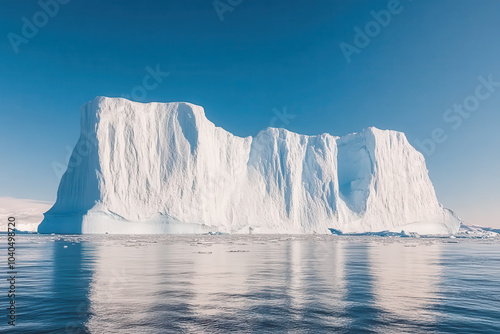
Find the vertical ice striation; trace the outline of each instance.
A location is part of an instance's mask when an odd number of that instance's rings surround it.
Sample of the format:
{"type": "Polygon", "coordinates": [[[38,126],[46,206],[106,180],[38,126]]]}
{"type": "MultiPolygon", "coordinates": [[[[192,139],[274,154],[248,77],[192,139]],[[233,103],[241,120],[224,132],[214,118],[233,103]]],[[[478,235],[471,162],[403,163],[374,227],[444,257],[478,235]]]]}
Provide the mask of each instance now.
{"type": "Polygon", "coordinates": [[[186,103],[138,103],[119,98],[99,97],[81,107],[81,134],[58,190],[57,201],[47,213],[38,231],[42,233],[195,233],[213,231],[246,234],[251,226],[256,233],[327,233],[329,227],[348,232],[361,232],[400,229],[422,233],[454,234],[461,223],[452,212],[442,207],[438,202],[422,155],[411,146],[403,133],[372,128],[339,138],[326,134],[311,136],[300,135],[283,129],[267,128],[254,137],[240,138],[216,126],[206,118],[202,107],[186,103]]]}

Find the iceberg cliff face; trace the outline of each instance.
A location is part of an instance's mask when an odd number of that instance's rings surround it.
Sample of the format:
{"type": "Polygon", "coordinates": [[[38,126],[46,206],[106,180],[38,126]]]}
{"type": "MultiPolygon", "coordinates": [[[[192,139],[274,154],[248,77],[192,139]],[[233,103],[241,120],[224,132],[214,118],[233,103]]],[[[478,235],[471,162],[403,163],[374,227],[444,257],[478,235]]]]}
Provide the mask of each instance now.
{"type": "Polygon", "coordinates": [[[254,137],[240,138],[216,126],[206,118],[202,107],[186,103],[138,103],[119,98],[99,97],[83,106],[81,113],[81,135],[59,187],[56,203],[46,214],[38,230],[42,233],[194,233],[213,231],[236,233],[248,233],[250,226],[256,233],[328,233],[328,227],[347,232],[371,232],[403,228],[407,231],[429,234],[445,234],[457,232],[461,223],[452,212],[442,207],[438,202],[422,155],[411,146],[403,133],[372,128],[339,138],[326,134],[314,136],[299,135],[283,129],[268,128],[254,137]]]}

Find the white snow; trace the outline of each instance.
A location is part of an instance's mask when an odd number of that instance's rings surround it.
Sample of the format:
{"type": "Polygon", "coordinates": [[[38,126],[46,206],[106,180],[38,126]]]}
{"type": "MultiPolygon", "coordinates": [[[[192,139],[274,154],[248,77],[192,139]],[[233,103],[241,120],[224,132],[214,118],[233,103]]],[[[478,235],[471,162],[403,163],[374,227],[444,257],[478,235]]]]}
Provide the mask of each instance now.
{"type": "Polygon", "coordinates": [[[81,107],[81,135],[70,161],[70,166],[61,180],[55,205],[47,212],[38,232],[45,233],[194,233],[207,232],[248,233],[250,226],[254,233],[329,233],[327,228],[335,228],[345,233],[402,230],[424,234],[450,234],[458,231],[461,222],[452,212],[439,205],[422,155],[411,146],[403,133],[373,128],[339,138],[328,134],[313,136],[300,135],[283,129],[269,128],[252,137],[240,138],[216,126],[206,118],[202,107],[187,103],[138,103],[119,98],[99,97],[81,107]]]}
{"type": "Polygon", "coordinates": [[[43,213],[50,209],[53,203],[26,199],[20,199],[9,197],[0,197],[0,218],[2,222],[0,225],[0,232],[4,232],[8,230],[8,218],[13,216],[16,220],[16,229],[20,231],[36,232],[39,225],[43,219],[43,213]]]}

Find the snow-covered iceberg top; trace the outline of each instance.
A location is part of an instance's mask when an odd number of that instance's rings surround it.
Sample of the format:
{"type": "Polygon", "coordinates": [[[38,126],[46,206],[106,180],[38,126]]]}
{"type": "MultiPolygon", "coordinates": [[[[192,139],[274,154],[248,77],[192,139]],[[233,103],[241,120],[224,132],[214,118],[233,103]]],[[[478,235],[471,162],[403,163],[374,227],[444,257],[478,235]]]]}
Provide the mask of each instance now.
{"type": "Polygon", "coordinates": [[[252,137],[240,138],[216,126],[206,118],[203,108],[189,103],[139,103],[120,98],[98,97],[83,106],[81,112],[81,135],[72,155],[68,169],[62,178],[54,206],[47,212],[38,232],[45,233],[197,233],[206,232],[247,233],[251,230],[256,233],[328,233],[331,228],[347,233],[384,231],[401,229],[422,234],[451,234],[458,231],[461,221],[450,211],[439,204],[426,167],[424,157],[409,144],[404,134],[400,132],[369,128],[359,133],[338,137],[327,134],[312,136],[300,135],[283,129],[269,128],[252,137]]]}

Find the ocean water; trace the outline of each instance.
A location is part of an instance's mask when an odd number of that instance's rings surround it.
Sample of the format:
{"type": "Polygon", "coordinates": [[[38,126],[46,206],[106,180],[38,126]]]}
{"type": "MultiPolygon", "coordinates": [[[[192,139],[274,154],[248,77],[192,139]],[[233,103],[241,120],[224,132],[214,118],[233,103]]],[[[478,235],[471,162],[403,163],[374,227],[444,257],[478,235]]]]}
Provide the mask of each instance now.
{"type": "MultiPolygon", "coordinates": [[[[16,247],[17,277],[16,284],[17,326],[8,326],[5,306],[0,331],[4,333],[267,333],[500,333],[500,240],[387,238],[379,237],[253,235],[245,236],[224,235],[172,236],[68,236],[18,235],[16,247]]],[[[1,293],[4,299],[9,288],[2,279],[1,293]]],[[[6,235],[1,235],[1,243],[6,244],[6,235]]]]}

